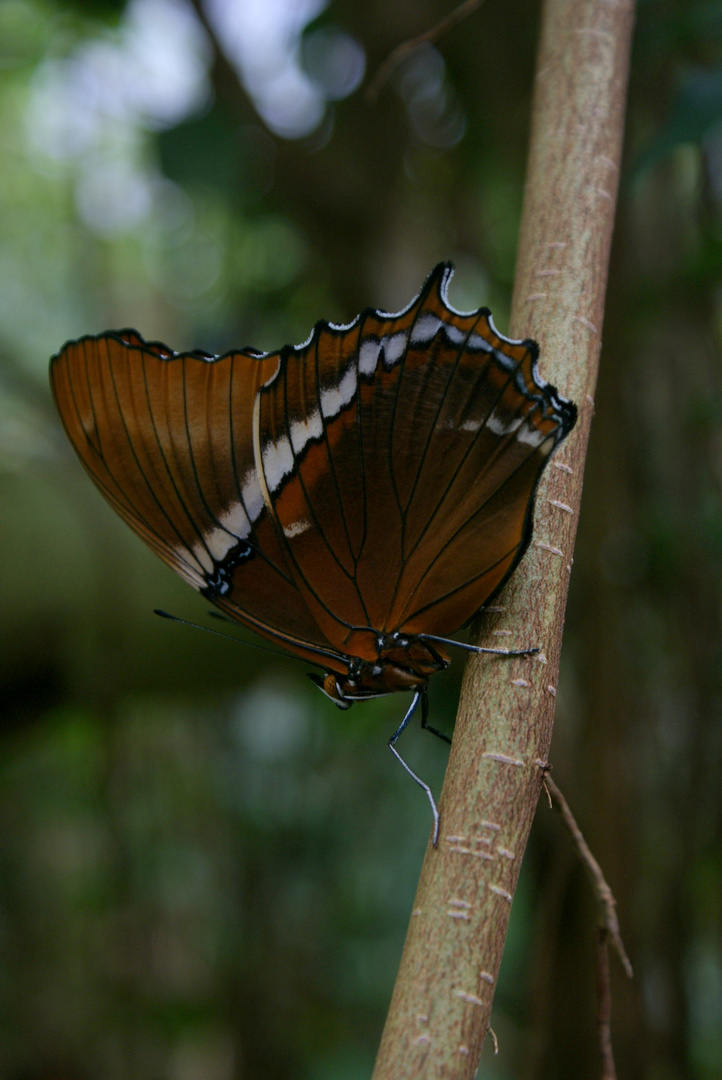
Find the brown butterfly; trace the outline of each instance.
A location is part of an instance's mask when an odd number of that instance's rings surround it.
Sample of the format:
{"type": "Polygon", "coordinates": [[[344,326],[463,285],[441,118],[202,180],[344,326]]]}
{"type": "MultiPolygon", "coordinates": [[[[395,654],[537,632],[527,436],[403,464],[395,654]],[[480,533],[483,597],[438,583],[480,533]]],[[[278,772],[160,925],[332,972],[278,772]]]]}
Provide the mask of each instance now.
{"type": "Polygon", "coordinates": [[[512,341],[497,333],[487,308],[462,315],[446,300],[452,265],[439,264],[410,305],[397,315],[368,309],[345,327],[318,321],[306,343],[266,354],[247,348],[215,357],[197,351],[179,354],[128,329],[68,342],[51,361],[51,385],[66,432],[92,479],[121,516],[160,557],[227,615],[325,671],[314,680],[339,707],[400,690],[413,691],[412,705],[390,743],[392,750],[420,699],[424,725],[429,676],[449,665],[447,636],[466,624],[508,579],[530,542],[535,489],[550,455],[575,424],[576,407],[537,375],[538,346],[532,341],[512,341]]]}

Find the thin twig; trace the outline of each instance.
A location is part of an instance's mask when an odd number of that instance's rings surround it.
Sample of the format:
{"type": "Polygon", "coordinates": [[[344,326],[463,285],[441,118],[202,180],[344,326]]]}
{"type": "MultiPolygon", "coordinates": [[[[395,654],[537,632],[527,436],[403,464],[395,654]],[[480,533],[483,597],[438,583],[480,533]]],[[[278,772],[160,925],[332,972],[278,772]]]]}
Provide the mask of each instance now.
{"type": "Polygon", "coordinates": [[[602,1080],[617,1080],[611,1037],[611,990],[609,966],[608,943],[612,940],[628,977],[633,978],[633,971],[622,941],[616,911],[616,901],[610,887],[603,876],[600,866],[592,854],[564,796],[547,771],[543,782],[549,798],[553,797],[560,811],[592,883],[599,905],[599,922],[597,952],[598,1037],[602,1063],[602,1080]]]}
{"type": "Polygon", "coordinates": [[[605,927],[600,927],[597,946],[598,954],[598,1034],[600,1051],[602,1059],[602,1080],[617,1080],[611,1037],[611,993],[608,945],[609,933],[605,927]]]}
{"type": "Polygon", "coordinates": [[[616,901],[612,891],[605,878],[599,865],[588,846],[564,796],[554,781],[547,773],[544,784],[556,803],[578,851],[579,855],[589,874],[600,908],[600,926],[608,935],[614,944],[628,978],[633,978],[633,970],[622,941],[616,910],[616,901]]]}
{"type": "Polygon", "coordinates": [[[422,44],[433,42],[437,40],[474,12],[484,0],[463,0],[463,2],[432,28],[412,39],[407,40],[394,49],[380,66],[365,92],[366,99],[373,104],[376,100],[380,90],[398,65],[422,44]]]}

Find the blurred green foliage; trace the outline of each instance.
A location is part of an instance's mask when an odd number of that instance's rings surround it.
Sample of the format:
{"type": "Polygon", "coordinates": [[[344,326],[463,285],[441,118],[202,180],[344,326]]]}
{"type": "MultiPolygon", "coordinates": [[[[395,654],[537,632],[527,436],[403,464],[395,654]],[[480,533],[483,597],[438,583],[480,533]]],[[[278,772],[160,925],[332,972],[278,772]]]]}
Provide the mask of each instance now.
{"type": "MultiPolygon", "coordinates": [[[[0,485],[2,564],[0,579],[0,1080],[274,1080],[356,1080],[370,1074],[429,828],[428,807],[384,746],[400,717],[398,702],[385,700],[340,714],[305,680],[302,665],[151,618],[154,606],[204,621],[204,605],[128,532],[87,481],[59,429],[47,386],[47,358],[69,337],[129,325],[176,348],[274,347],[303,340],[318,317],[346,321],[370,303],[393,311],[408,302],[435,261],[451,257],[458,267],[450,298],[461,309],[487,304],[505,329],[515,256],[539,10],[532,1],[485,7],[439,44],[414,53],[371,105],[358,85],[398,43],[429,27],[450,9],[436,0],[311,3],[0,0],[0,485]]],[[[711,1079],[722,1074],[722,745],[720,595],[722,576],[722,292],[722,3],[718,0],[645,0],[639,4],[627,141],[597,405],[568,620],[552,761],[617,895],[623,932],[638,976],[631,986],[615,971],[615,1045],[620,1075],[649,1080],[711,1079]]],[[[501,1054],[484,1056],[480,1076],[525,1080],[597,1077],[594,993],[594,912],[585,881],[555,817],[541,806],[517,894],[494,1018],[501,1054]]],[[[405,734],[407,757],[439,791],[445,747],[416,731],[405,734]]],[[[434,722],[452,726],[460,664],[431,688],[434,722]]]]}

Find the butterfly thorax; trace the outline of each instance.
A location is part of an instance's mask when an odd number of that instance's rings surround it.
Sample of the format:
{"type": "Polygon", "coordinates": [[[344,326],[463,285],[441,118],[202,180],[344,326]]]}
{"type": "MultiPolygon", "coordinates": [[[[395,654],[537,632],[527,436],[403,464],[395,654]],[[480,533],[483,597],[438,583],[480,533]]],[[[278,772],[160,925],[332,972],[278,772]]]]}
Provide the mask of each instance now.
{"type": "Polygon", "coordinates": [[[450,661],[443,651],[433,646],[421,637],[396,632],[388,635],[380,634],[376,636],[378,656],[374,661],[348,656],[348,669],[345,675],[329,671],[323,677],[310,675],[311,679],[341,708],[348,708],[354,701],[365,700],[399,691],[412,691],[426,686],[431,676],[449,666],[450,661]]]}

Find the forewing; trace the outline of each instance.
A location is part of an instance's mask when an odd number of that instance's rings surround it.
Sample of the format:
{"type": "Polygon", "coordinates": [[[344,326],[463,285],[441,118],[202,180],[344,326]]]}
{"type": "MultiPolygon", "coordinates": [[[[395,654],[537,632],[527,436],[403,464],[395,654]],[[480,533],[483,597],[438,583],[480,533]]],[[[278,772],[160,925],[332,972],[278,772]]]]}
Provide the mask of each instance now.
{"type": "Polygon", "coordinates": [[[450,308],[445,296],[451,268],[441,264],[430,276],[417,299],[396,317],[368,310],[347,328],[318,324],[307,346],[282,352],[278,372],[259,393],[256,438],[264,490],[293,578],[322,630],[337,649],[373,658],[374,636],[363,629],[449,634],[469,619],[513,570],[528,543],[534,492],[548,455],[573,426],[576,410],[537,376],[535,344],[504,339],[494,329],[485,310],[463,315],[450,308]]]}

